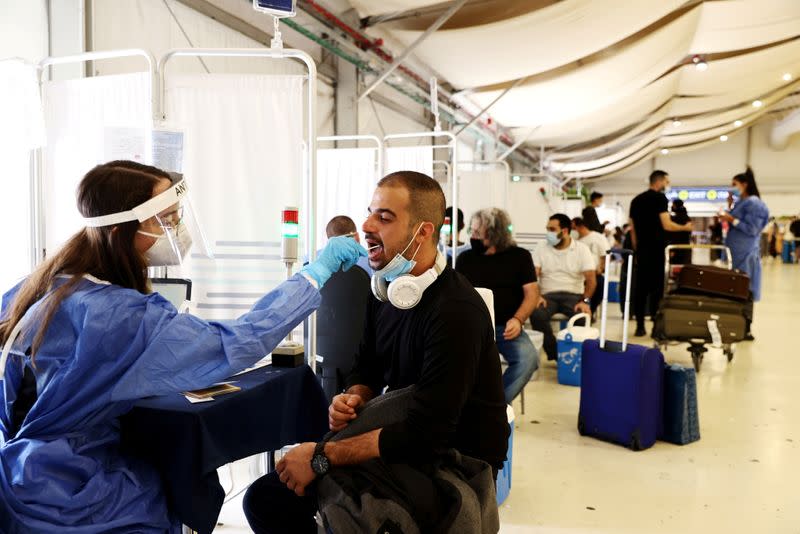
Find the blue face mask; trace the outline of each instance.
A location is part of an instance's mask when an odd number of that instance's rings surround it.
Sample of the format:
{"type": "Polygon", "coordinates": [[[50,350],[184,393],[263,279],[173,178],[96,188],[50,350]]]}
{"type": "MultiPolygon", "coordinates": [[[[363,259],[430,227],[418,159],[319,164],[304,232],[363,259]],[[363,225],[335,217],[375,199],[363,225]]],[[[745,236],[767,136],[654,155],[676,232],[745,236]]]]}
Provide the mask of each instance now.
{"type": "Polygon", "coordinates": [[[562,241],[560,234],[561,233],[549,231],[546,234],[546,239],[548,244],[554,247],[558,245],[562,241]]]}
{"type": "Polygon", "coordinates": [[[374,273],[374,275],[382,278],[387,282],[391,282],[400,276],[411,272],[416,265],[415,258],[422,245],[418,246],[411,259],[407,259],[402,255],[410,248],[422,225],[421,224],[404,250],[396,255],[384,268],[374,273]]]}

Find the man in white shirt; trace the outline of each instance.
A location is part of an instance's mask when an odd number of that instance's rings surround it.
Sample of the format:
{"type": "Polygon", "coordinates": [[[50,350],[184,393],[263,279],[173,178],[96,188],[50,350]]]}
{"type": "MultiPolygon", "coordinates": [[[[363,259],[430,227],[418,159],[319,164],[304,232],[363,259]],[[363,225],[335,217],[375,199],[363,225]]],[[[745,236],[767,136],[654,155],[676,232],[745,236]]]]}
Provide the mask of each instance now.
{"type": "Polygon", "coordinates": [[[597,261],[587,246],[570,237],[571,219],[562,213],[551,216],[547,224],[547,243],[538,246],[534,252],[533,257],[541,294],[537,307],[531,316],[531,322],[534,330],[541,331],[544,335],[544,349],[549,359],[554,361],[557,357],[556,339],[550,325],[550,318],[558,312],[570,316],[579,313],[591,313],[590,304],[597,285],[596,277],[597,261]]]}
{"type": "Polygon", "coordinates": [[[585,221],[581,218],[576,217],[572,221],[573,230],[577,233],[578,241],[587,246],[597,262],[596,276],[597,282],[597,286],[590,305],[592,313],[596,311],[598,305],[602,302],[606,253],[611,247],[606,236],[598,232],[590,230],[585,221]]]}

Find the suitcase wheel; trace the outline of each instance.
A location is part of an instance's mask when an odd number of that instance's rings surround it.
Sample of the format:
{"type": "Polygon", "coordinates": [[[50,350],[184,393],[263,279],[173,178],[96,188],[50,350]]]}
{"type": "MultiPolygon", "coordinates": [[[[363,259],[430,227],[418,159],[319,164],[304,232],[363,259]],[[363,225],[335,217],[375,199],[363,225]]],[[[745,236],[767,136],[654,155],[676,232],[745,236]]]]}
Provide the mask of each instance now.
{"type": "Polygon", "coordinates": [[[642,449],[639,431],[637,430],[632,434],[630,443],[629,448],[634,451],[641,451],[642,449]]]}
{"type": "Polygon", "coordinates": [[[578,431],[581,436],[583,436],[587,435],[585,424],[582,418],[579,417],[578,424],[578,431]]]}
{"type": "Polygon", "coordinates": [[[730,362],[732,361],[734,356],[735,350],[734,346],[730,345],[731,344],[728,344],[724,345],[724,353],[727,357],[727,361],[730,362]]]}

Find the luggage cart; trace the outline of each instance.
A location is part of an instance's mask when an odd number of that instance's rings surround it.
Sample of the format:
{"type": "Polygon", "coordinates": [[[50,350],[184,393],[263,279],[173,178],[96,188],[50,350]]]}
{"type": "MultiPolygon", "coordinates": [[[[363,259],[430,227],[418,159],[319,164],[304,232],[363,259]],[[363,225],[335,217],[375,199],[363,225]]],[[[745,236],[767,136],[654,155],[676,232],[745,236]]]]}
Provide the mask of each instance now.
{"type": "MultiPolygon", "coordinates": [[[[685,250],[691,251],[698,250],[708,251],[710,256],[712,251],[718,251],[723,252],[722,257],[714,261],[721,261],[727,269],[733,270],[731,250],[727,246],[712,244],[684,244],[682,245],[670,245],[665,248],[664,293],[665,297],[676,289],[678,275],[685,264],[671,264],[670,259],[670,252],[685,250]]],[[[712,343],[711,334],[705,337],[669,337],[663,334],[657,337],[654,346],[665,352],[670,342],[678,343],[683,342],[689,342],[687,349],[690,353],[696,373],[700,371],[704,355],[708,350],[705,344],[712,343]]],[[[722,349],[729,363],[735,355],[735,345],[731,343],[722,343],[722,349]]]]}

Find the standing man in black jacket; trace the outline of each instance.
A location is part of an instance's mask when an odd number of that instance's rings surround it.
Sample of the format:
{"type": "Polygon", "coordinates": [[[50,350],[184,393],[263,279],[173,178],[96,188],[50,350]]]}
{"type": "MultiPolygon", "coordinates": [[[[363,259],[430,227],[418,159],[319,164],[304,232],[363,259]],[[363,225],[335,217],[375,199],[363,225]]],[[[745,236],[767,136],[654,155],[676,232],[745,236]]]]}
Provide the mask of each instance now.
{"type": "Polygon", "coordinates": [[[490,464],[496,470],[503,468],[509,431],[501,377],[499,356],[494,340],[494,330],[487,307],[468,281],[449,267],[436,247],[444,217],[445,199],[440,186],[432,178],[416,172],[404,171],[391,174],[380,181],[369,206],[369,215],[363,226],[371,266],[375,271],[372,283],[376,297],[369,300],[364,335],[346,393],[336,396],[329,409],[330,430],[340,431],[356,418],[359,407],[384,391],[414,386],[413,400],[406,420],[347,439],[324,444],[304,443],[290,451],[277,465],[277,472],[261,478],[248,490],[243,506],[251,526],[256,533],[315,532],[314,479],[326,474],[311,466],[314,459],[315,465],[352,466],[378,458],[389,464],[427,465],[450,448],[490,464]],[[420,291],[398,291],[405,281],[413,282],[420,291]],[[416,306],[409,307],[418,296],[416,306]]]}
{"type": "Polygon", "coordinates": [[[655,170],[649,175],[650,188],[633,199],[630,206],[631,237],[635,252],[636,270],[636,291],[634,295],[634,308],[637,324],[635,336],[646,336],[645,325],[646,308],[649,308],[649,316],[655,317],[664,289],[665,248],[667,244],[667,232],[693,231],[691,222],[680,225],[672,221],[668,209],[668,200],[665,194],[670,183],[669,176],[665,171],[655,170]]]}
{"type": "Polygon", "coordinates": [[[596,210],[596,209],[602,205],[603,201],[603,194],[598,192],[592,192],[590,196],[590,205],[584,208],[582,212],[582,218],[586,226],[589,230],[603,234],[605,229],[606,222],[600,223],[596,210]]]}

